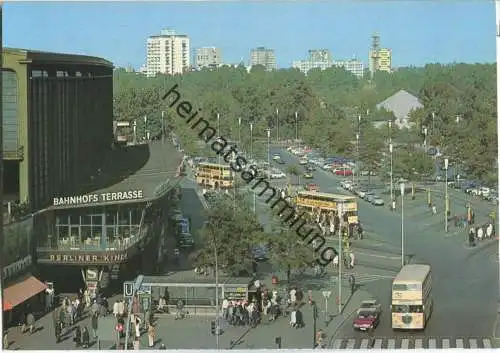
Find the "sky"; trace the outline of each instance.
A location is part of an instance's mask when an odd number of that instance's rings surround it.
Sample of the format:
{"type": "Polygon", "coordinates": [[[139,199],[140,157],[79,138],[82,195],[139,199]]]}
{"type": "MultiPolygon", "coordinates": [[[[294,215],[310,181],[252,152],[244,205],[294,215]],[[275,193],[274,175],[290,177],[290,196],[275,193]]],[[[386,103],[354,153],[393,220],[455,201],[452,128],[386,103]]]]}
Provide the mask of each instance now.
{"type": "Polygon", "coordinates": [[[392,49],[393,67],[418,66],[433,62],[447,63],[458,62],[495,62],[495,5],[493,1],[482,0],[462,1],[387,0],[341,1],[228,1],[218,2],[209,0],[204,2],[33,2],[5,3],[3,13],[3,46],[89,55],[106,58],[121,68],[130,65],[138,69],[145,61],[147,36],[159,34],[162,29],[171,28],[190,37],[192,49],[205,46],[221,47],[224,63],[248,62],[250,50],[261,45],[275,50],[279,68],[290,67],[293,60],[306,59],[308,49],[329,49],[335,59],[349,59],[355,57],[367,64],[372,33],[377,32],[380,37],[381,47],[392,49]]]}

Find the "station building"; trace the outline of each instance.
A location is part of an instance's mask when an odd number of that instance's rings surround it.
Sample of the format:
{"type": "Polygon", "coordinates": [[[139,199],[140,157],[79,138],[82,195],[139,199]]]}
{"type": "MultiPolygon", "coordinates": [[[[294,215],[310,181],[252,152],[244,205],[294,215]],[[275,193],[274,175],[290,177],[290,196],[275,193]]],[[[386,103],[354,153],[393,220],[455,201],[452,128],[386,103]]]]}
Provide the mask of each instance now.
{"type": "Polygon", "coordinates": [[[161,141],[133,146],[117,146],[113,133],[113,64],[105,59],[80,55],[52,53],[20,49],[4,48],[2,66],[4,197],[3,209],[5,241],[1,263],[5,281],[3,302],[10,321],[31,301],[31,305],[42,302],[47,282],[53,282],[56,291],[75,290],[75,286],[92,288],[105,287],[110,283],[146,265],[153,268],[162,247],[161,236],[168,230],[165,214],[177,198],[178,166],[182,158],[173,146],[161,141]]]}

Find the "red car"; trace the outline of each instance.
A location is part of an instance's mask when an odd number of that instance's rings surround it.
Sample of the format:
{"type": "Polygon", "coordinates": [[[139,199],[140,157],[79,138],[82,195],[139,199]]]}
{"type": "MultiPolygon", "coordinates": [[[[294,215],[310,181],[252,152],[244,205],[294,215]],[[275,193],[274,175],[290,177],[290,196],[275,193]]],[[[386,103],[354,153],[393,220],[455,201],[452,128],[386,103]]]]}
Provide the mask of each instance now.
{"type": "Polygon", "coordinates": [[[336,169],[335,172],[336,175],[341,176],[352,176],[353,174],[352,169],[336,169]]]}
{"type": "Polygon", "coordinates": [[[360,310],[355,318],[353,322],[353,329],[358,330],[365,331],[369,329],[373,329],[377,327],[379,323],[380,311],[373,309],[366,309],[364,310],[360,310]]]}

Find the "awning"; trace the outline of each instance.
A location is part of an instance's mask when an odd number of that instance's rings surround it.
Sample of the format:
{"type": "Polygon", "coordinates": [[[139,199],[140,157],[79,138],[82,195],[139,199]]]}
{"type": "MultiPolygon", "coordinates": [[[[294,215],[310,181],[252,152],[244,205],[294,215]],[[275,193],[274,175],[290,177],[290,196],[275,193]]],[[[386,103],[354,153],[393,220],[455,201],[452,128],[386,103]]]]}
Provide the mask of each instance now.
{"type": "Polygon", "coordinates": [[[3,294],[3,311],[7,311],[12,310],[16,306],[24,302],[30,298],[36,295],[45,290],[47,286],[33,276],[29,276],[23,280],[8,287],[4,289],[3,294]]]}

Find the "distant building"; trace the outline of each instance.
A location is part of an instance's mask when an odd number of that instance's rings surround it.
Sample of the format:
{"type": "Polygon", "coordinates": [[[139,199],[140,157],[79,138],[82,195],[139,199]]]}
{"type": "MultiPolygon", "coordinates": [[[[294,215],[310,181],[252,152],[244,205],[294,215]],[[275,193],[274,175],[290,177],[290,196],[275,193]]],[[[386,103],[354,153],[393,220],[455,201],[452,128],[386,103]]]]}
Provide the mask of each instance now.
{"type": "Polygon", "coordinates": [[[271,49],[263,47],[258,47],[251,50],[250,59],[250,66],[262,65],[269,71],[277,69],[277,65],[275,53],[274,49],[271,49]]]}
{"type": "Polygon", "coordinates": [[[147,60],[146,64],[148,77],[153,77],[160,73],[170,75],[177,74],[181,74],[189,70],[190,64],[190,43],[188,35],[178,34],[172,30],[162,30],[160,34],[149,37],[147,41],[147,60]]]}
{"type": "Polygon", "coordinates": [[[308,55],[308,60],[314,62],[327,62],[331,63],[333,59],[331,54],[329,50],[327,49],[314,49],[308,51],[309,57],[308,55]]]}
{"type": "Polygon", "coordinates": [[[369,58],[369,66],[370,72],[381,71],[391,73],[392,71],[392,53],[391,49],[382,48],[375,51],[370,49],[369,58]]]}
{"type": "Polygon", "coordinates": [[[334,64],[335,66],[344,68],[345,70],[350,72],[354,75],[360,78],[362,78],[364,74],[364,65],[363,63],[356,59],[350,59],[352,60],[339,61],[335,61],[334,64]]]}
{"type": "Polygon", "coordinates": [[[212,47],[204,47],[196,49],[195,60],[195,64],[196,68],[214,68],[219,67],[222,63],[222,53],[220,48],[212,47]]]}
{"type": "MultiPolygon", "coordinates": [[[[412,126],[412,124],[409,120],[409,115],[411,111],[418,109],[423,107],[418,98],[404,90],[401,90],[396,93],[385,100],[376,105],[377,109],[383,108],[393,113],[396,117],[395,124],[400,128],[408,128],[412,126]]],[[[378,125],[386,123],[384,122],[380,122],[378,125]]]]}
{"type": "Polygon", "coordinates": [[[292,67],[298,69],[305,74],[307,74],[309,70],[315,69],[319,69],[324,70],[333,66],[333,62],[331,52],[327,49],[318,49],[314,50],[308,50],[308,58],[305,60],[292,61],[292,67]]]}

